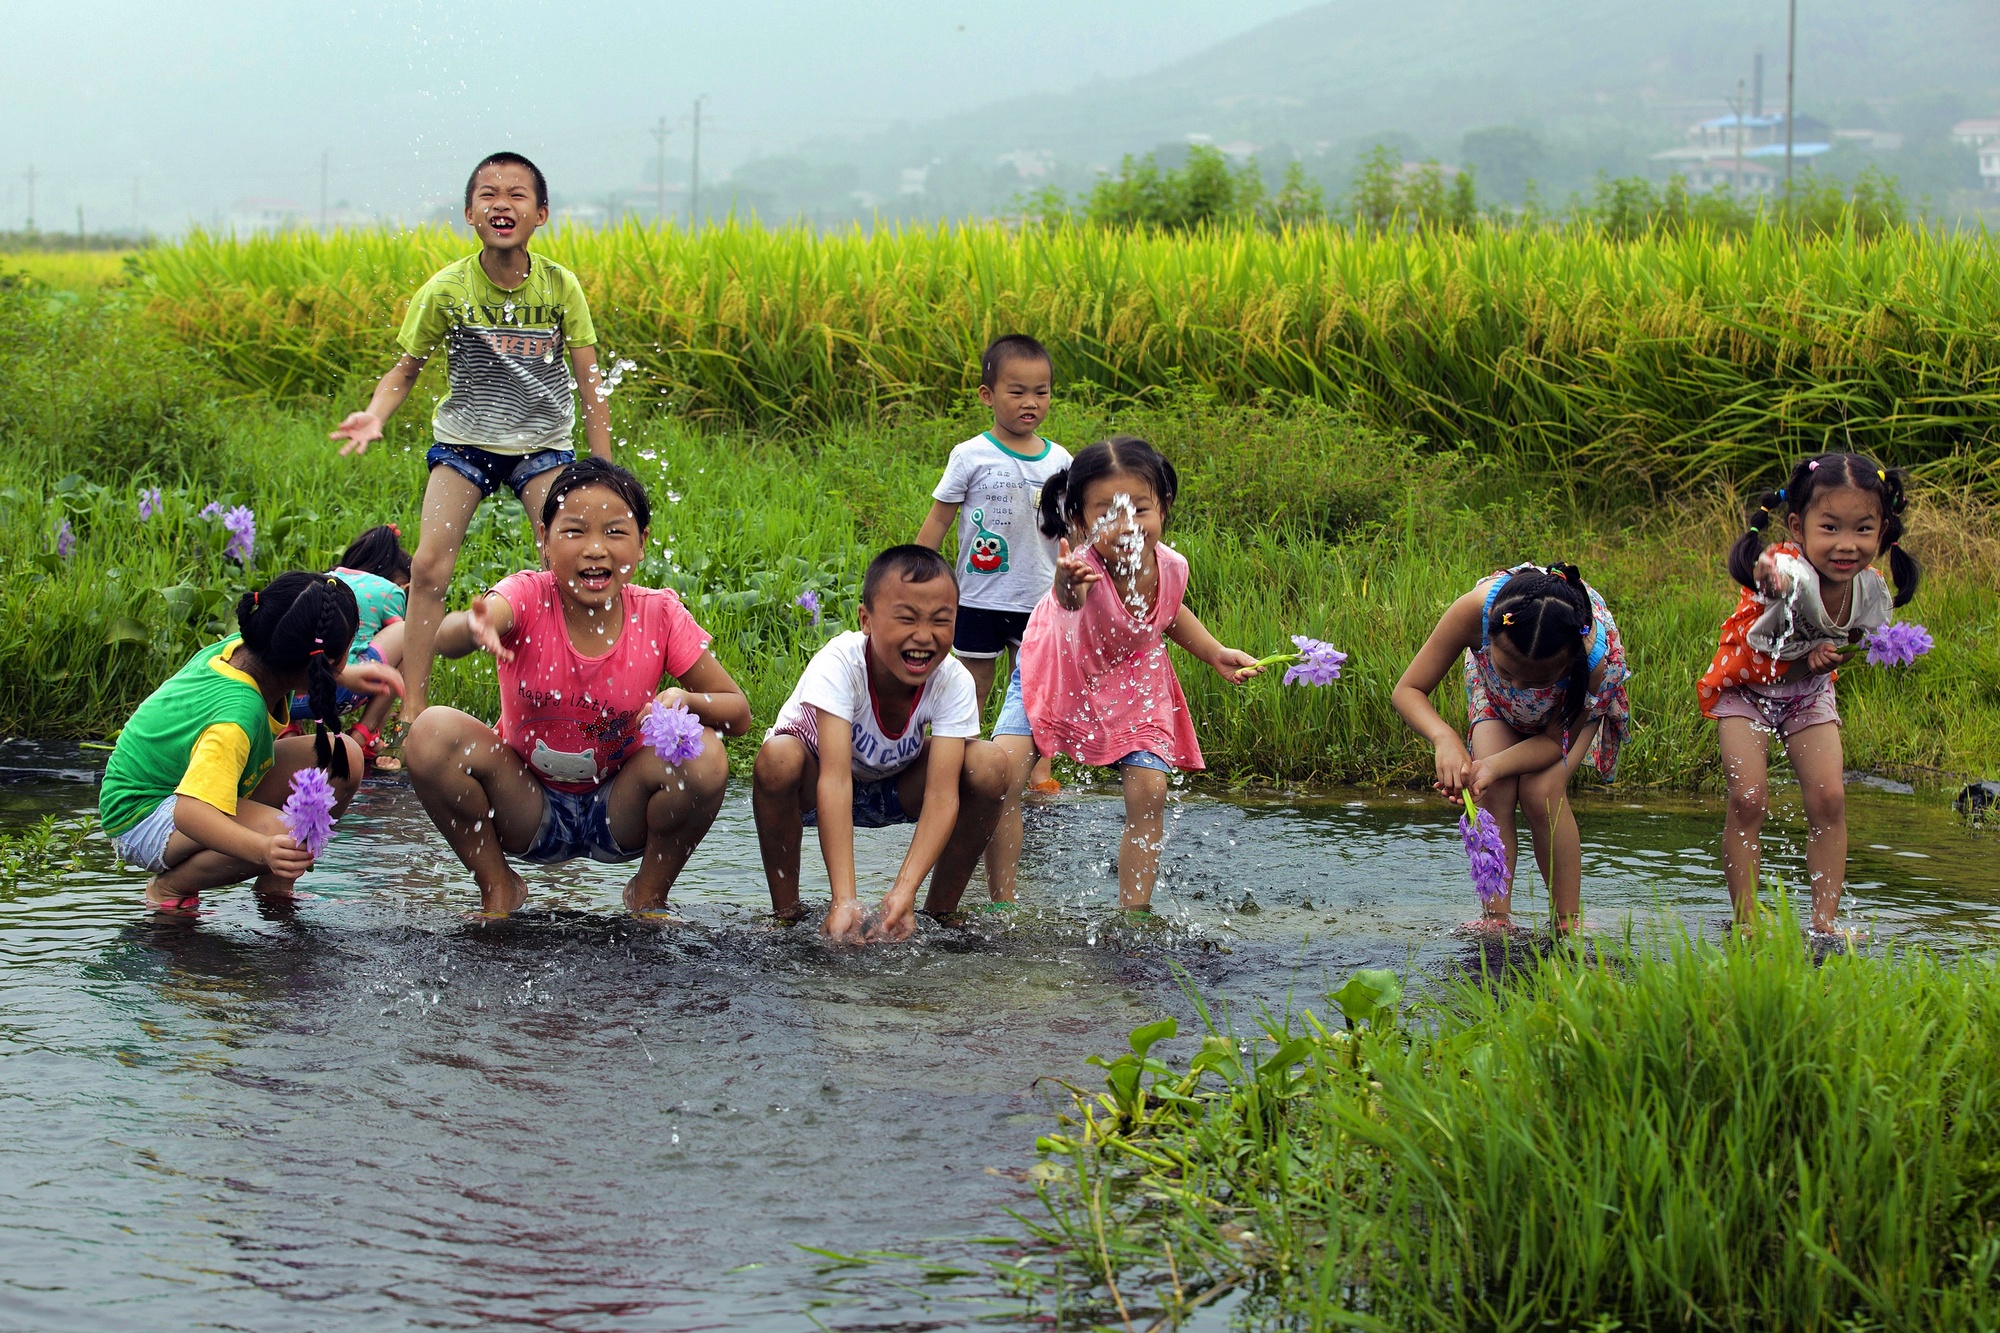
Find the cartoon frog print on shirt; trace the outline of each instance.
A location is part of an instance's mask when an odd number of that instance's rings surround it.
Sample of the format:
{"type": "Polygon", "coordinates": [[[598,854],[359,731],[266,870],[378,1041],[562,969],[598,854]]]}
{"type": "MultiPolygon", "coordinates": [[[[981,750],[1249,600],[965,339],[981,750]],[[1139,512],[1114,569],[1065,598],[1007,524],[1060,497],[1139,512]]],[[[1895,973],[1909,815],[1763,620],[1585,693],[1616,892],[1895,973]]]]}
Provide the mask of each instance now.
{"type": "Polygon", "coordinates": [[[971,542],[967,557],[968,572],[983,574],[1000,574],[1008,571],[1008,545],[1004,536],[987,530],[983,524],[984,508],[973,509],[969,517],[976,530],[971,542]]]}

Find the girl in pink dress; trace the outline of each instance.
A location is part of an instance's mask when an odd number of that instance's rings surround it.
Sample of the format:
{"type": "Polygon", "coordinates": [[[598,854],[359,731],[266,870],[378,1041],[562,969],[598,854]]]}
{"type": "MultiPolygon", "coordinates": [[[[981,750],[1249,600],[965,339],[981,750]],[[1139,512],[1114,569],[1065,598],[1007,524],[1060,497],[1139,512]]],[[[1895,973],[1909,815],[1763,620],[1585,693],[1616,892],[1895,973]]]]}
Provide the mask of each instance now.
{"type": "Polygon", "coordinates": [[[1006,806],[988,854],[989,883],[995,901],[1012,900],[1021,842],[1020,794],[1037,756],[1062,754],[1082,763],[1121,769],[1127,819],[1119,859],[1120,907],[1148,911],[1158,868],[1169,774],[1205,765],[1164,640],[1168,638],[1236,684],[1260,673],[1253,656],[1222,645],[1183,602],[1190,572],[1187,559],[1159,542],[1178,487],[1174,467],[1143,440],[1122,436],[1089,446],[1044,485],[1040,501],[1042,531],[1061,540],[1053,585],[1030,617],[994,736],[1012,765],[1006,806]]]}

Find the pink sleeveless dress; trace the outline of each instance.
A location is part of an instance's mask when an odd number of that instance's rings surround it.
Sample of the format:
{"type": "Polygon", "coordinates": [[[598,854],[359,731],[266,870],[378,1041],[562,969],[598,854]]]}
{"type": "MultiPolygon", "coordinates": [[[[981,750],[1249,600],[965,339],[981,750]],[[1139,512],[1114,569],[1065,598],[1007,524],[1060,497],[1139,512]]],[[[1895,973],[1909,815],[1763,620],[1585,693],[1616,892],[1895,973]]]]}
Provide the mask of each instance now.
{"type": "Polygon", "coordinates": [[[1204,764],[1182,690],[1170,661],[1164,634],[1181,610],[1190,572],[1187,559],[1161,544],[1156,549],[1158,592],[1150,617],[1141,621],[1121,599],[1095,549],[1086,547],[1086,557],[1102,577],[1088,588],[1079,611],[1065,611],[1050,591],[1032,613],[1019,650],[1023,700],[1037,749],[1044,755],[1062,754],[1092,766],[1112,766],[1136,751],[1149,751],[1180,769],[1202,769],[1204,764]]]}

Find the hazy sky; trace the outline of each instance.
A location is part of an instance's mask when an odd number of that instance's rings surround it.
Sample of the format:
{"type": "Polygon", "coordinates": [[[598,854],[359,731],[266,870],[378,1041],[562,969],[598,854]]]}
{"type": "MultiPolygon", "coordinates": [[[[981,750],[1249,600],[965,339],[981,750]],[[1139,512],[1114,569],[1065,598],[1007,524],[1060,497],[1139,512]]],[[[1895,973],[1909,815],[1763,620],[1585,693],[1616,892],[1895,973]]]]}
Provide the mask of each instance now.
{"type": "Polygon", "coordinates": [[[543,164],[559,195],[637,185],[654,154],[653,124],[669,117],[669,153],[685,158],[692,99],[706,92],[701,156],[719,173],[738,160],[817,136],[855,133],[1028,92],[1068,88],[1096,77],[1138,74],[1312,2],[1308,0],[985,0],[798,0],[794,3],[570,0],[408,0],[395,4],[92,1],[9,5],[6,72],[0,98],[0,223],[19,227],[27,213],[27,169],[36,168],[36,221],[45,229],[74,227],[79,203],[92,230],[141,221],[159,232],[225,212],[244,196],[279,197],[318,207],[321,152],[330,152],[330,196],[379,211],[407,210],[457,190],[472,160],[502,144],[543,164]]]}

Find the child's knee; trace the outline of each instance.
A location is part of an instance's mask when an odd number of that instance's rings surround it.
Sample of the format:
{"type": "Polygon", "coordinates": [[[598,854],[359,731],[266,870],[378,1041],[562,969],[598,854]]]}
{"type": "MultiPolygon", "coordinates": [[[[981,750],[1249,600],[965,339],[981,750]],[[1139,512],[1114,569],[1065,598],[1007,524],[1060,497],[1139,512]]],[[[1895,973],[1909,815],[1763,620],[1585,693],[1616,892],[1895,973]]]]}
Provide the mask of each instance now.
{"type": "Polygon", "coordinates": [[[1808,825],[1817,832],[1845,825],[1845,794],[1844,783],[1834,783],[1819,788],[1807,787],[1803,793],[1803,805],[1808,825]]]}
{"type": "Polygon", "coordinates": [[[442,772],[455,753],[464,748],[458,725],[463,715],[453,709],[442,706],[429,708],[412,723],[404,744],[404,762],[412,777],[432,777],[442,772]]]}
{"type": "Polygon", "coordinates": [[[705,737],[702,753],[683,766],[682,773],[689,791],[704,799],[720,798],[726,788],[729,771],[729,762],[726,748],[719,736],[711,733],[705,737]]]}
{"type": "Polygon", "coordinates": [[[806,750],[802,742],[791,736],[776,736],[768,740],[760,747],[753,763],[753,782],[757,790],[768,795],[777,795],[798,790],[806,765],[806,750]]]}
{"type": "Polygon", "coordinates": [[[1566,797],[1569,774],[1566,766],[1559,763],[1550,769],[1521,777],[1518,786],[1518,801],[1525,814],[1538,824],[1548,821],[1557,813],[1566,797]]]}
{"type": "Polygon", "coordinates": [[[989,741],[973,740],[967,744],[962,775],[962,787],[967,795],[995,803],[1004,800],[1008,789],[1011,764],[1008,755],[996,744],[989,741]]]}
{"type": "Polygon", "coordinates": [[[1727,816],[1730,823],[1739,828],[1755,828],[1761,826],[1767,812],[1767,792],[1764,782],[1732,784],[1728,794],[1727,816]]]}
{"type": "Polygon", "coordinates": [[[443,549],[434,544],[421,543],[412,558],[411,585],[413,590],[421,590],[442,597],[447,589],[454,568],[456,551],[443,549]]]}

